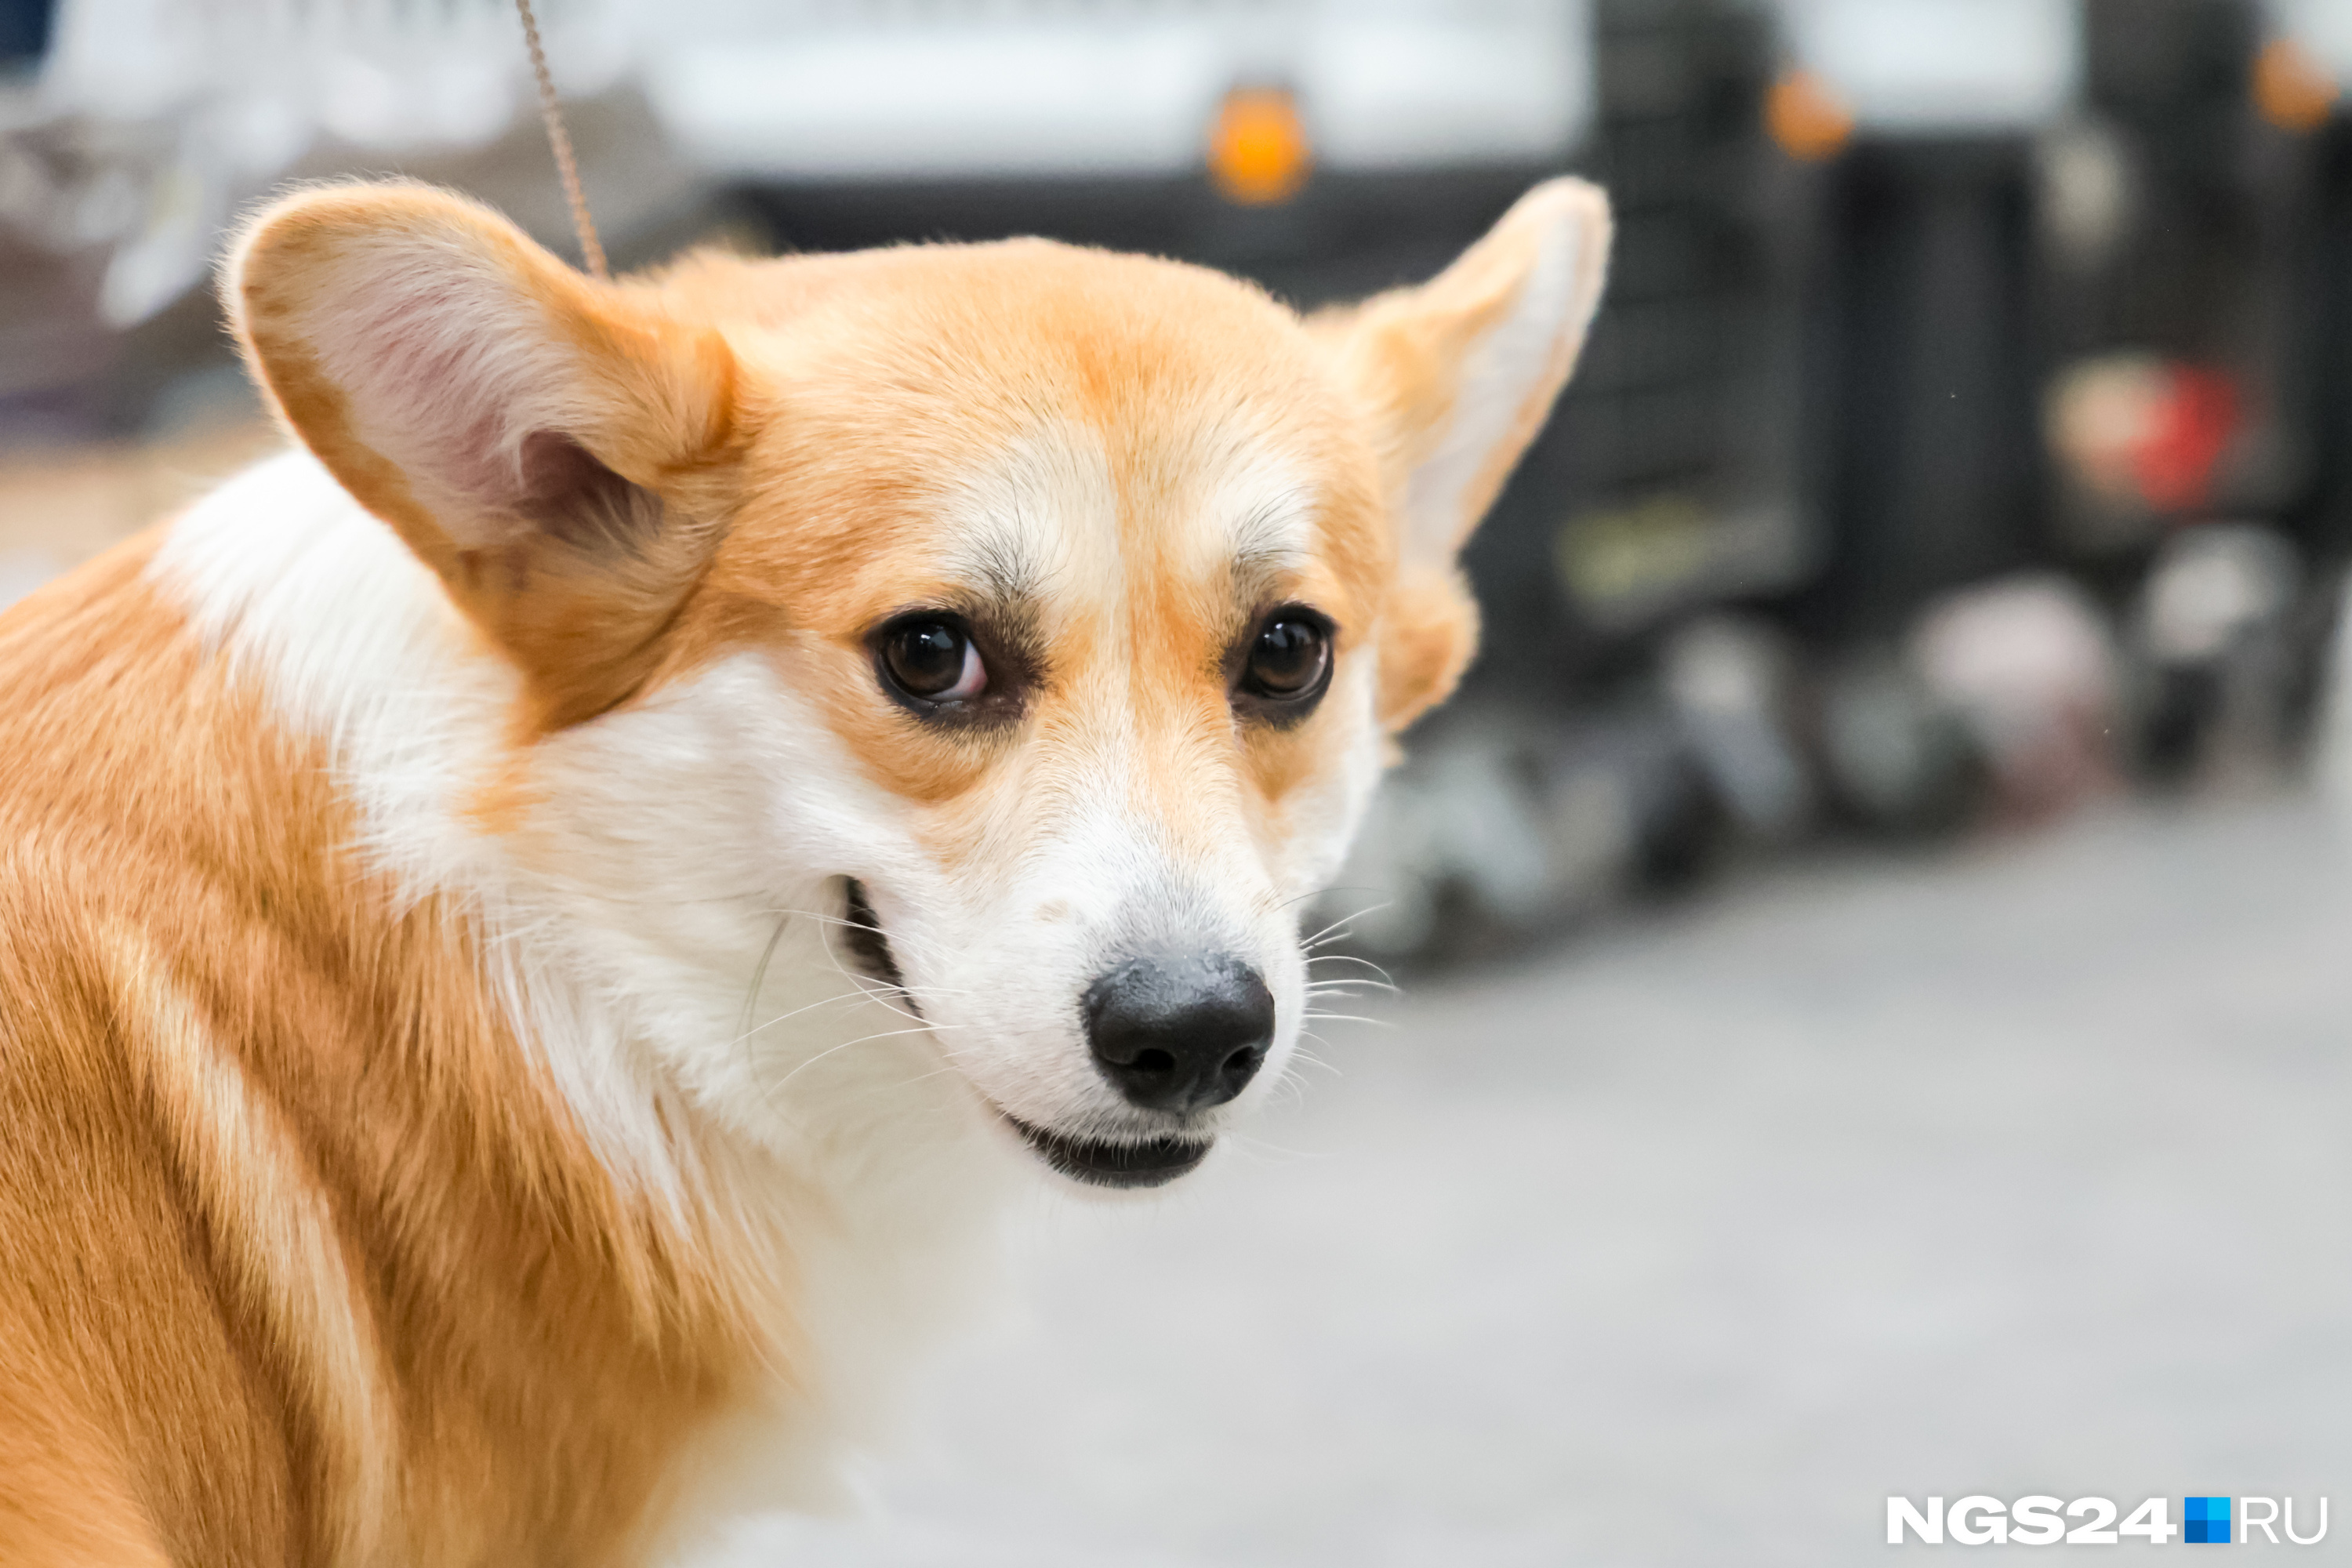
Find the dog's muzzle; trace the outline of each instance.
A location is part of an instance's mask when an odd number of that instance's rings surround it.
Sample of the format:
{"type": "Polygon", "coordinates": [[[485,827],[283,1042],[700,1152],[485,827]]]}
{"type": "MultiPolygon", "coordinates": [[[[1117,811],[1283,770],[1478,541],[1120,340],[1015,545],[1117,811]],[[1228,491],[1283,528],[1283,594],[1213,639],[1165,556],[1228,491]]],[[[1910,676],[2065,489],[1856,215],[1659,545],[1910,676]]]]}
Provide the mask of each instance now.
{"type": "MultiPolygon", "coordinates": [[[[1227,1103],[1242,1093],[1264,1064],[1276,1023],[1273,997],[1257,971],[1232,953],[1149,953],[1128,959],[1107,972],[1088,989],[1083,1005],[1090,1055],[1103,1078],[1138,1110],[1181,1118],[1227,1103]]],[[[1168,1184],[1199,1167],[1213,1144],[1213,1135],[1175,1131],[1125,1140],[1084,1138],[1027,1122],[998,1108],[998,1113],[1048,1166],[1075,1182],[1111,1188],[1141,1189],[1168,1184]]],[[[904,1005],[919,1016],[920,1008],[904,990],[903,973],[864,887],[854,879],[846,880],[842,933],[848,956],[867,976],[899,990],[904,1005]]]]}

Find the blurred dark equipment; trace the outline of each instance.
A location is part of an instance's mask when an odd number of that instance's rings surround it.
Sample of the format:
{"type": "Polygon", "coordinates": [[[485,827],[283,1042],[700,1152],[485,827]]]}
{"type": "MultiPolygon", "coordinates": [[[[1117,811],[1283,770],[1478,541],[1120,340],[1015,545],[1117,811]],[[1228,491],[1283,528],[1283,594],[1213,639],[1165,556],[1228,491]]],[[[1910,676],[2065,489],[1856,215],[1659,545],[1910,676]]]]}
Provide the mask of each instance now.
{"type": "Polygon", "coordinates": [[[2294,614],[2301,585],[2299,563],[2293,546],[2273,530],[2248,524],[2214,524],[2181,531],[2161,552],[2143,589],[2135,621],[2146,672],[2141,735],[2143,770],[2151,780],[2166,785],[2275,766],[2289,734],[2294,700],[2292,666],[2299,655],[2294,614]]]}
{"type": "Polygon", "coordinates": [[[1799,199],[1805,338],[1799,377],[1804,499],[1823,541],[1824,572],[1790,606],[1796,622],[1815,643],[1890,638],[1937,591],[2032,562],[2040,486],[2034,319],[2035,139],[2031,122],[1952,114],[1913,121],[1863,118],[1839,153],[1811,163],[1799,199]]]}
{"type": "Polygon", "coordinates": [[[1562,404],[1465,553],[1489,628],[1472,682],[1542,704],[1620,679],[1674,616],[1715,603],[1782,589],[1801,578],[1814,556],[1790,502],[1790,402],[1782,394],[1790,300],[1779,270],[1759,177],[1770,154],[1759,125],[1774,51],[1769,16],[1757,7],[1715,0],[1597,0],[1592,11],[1599,110],[1586,169],[1611,192],[1618,226],[1608,301],[1562,404]]]}
{"type": "Polygon", "coordinates": [[[1908,660],[1885,647],[1866,647],[1839,658],[1822,677],[1815,733],[1826,784],[1843,819],[1874,834],[1895,838],[1925,837],[1957,831],[1978,811],[1986,793],[1987,759],[1959,710],[1937,695],[1908,660]]]}
{"type": "Polygon", "coordinates": [[[1800,612],[1809,632],[1835,638],[1890,633],[1936,589],[2022,564],[2032,558],[2037,482],[2031,294],[2032,241],[2032,143],[2024,135],[1977,133],[1861,141],[1825,178],[1807,373],[1807,467],[1827,540],[1828,568],[1800,612]]]}
{"type": "Polygon", "coordinates": [[[934,238],[975,241],[1037,234],[1076,243],[1173,257],[1253,277],[1302,309],[1359,297],[1435,274],[1532,184],[1559,169],[1549,165],[1386,175],[1319,173],[1294,198],[1277,205],[1238,205],[1221,192],[1206,170],[1182,176],[1095,176],[753,185],[744,194],[787,248],[836,251],[934,238]]]}
{"type": "MultiPolygon", "coordinates": [[[[2352,116],[2332,81],[2319,81],[2299,97],[2281,86],[2279,108],[2296,113],[2306,134],[2294,138],[2289,176],[2299,195],[2296,261],[2292,277],[2290,328],[2304,357],[2300,365],[2309,396],[2307,448],[2313,469],[2307,504],[2296,520],[2296,532],[2317,560],[2337,568],[2352,556],[2352,116]]],[[[2303,58],[2281,55],[2275,74],[2298,83],[2315,69],[2303,58]]]]}
{"type": "Polygon", "coordinates": [[[54,26],[57,0],[0,0],[0,68],[26,66],[38,61],[47,51],[54,26]]]}
{"type": "Polygon", "coordinates": [[[2295,38],[2251,0],[2085,0],[2089,108],[2111,132],[2121,165],[2119,218],[2103,254],[2072,257],[2053,247],[2051,295],[2057,359],[2047,405],[2050,441],[2062,481],[2053,502],[2056,538],[2066,559],[2114,595],[2135,584],[2128,635],[2137,673],[2138,761],[2151,781],[2181,784],[2259,776],[2297,753],[2309,721],[2315,673],[2334,603],[2328,570],[2347,550],[2344,435],[2352,434],[2352,321],[2347,321],[2345,181],[2337,86],[2295,38]]]}
{"type": "Polygon", "coordinates": [[[2063,555],[2108,577],[2143,563],[2166,530],[2216,515],[2281,518],[2308,486],[2308,352],[2292,328],[2292,162],[2276,132],[2256,117],[2252,98],[2263,19],[2249,0],[2084,0],[2085,120],[2053,134],[2045,186],[2045,302],[2051,363],[2046,423],[2058,480],[2051,503],[2055,543],[2063,555]]]}

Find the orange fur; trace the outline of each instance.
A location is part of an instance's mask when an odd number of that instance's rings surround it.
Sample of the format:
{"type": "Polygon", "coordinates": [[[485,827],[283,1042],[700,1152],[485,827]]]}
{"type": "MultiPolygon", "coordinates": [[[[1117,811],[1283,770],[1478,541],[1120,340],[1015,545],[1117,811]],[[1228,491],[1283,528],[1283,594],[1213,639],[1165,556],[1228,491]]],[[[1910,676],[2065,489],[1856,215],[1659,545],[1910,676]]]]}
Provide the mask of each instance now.
{"type": "Polygon", "coordinates": [[[464,920],[431,904],[394,915],[386,889],[345,849],[349,824],[315,749],[284,737],[139,581],[146,542],[126,545],[0,620],[0,665],[11,674],[0,739],[14,760],[0,812],[0,1342],[7,1342],[0,1443],[30,1451],[0,1467],[0,1561],[10,1562],[576,1563],[625,1561],[672,1446],[725,1404],[753,1348],[709,1260],[601,1171],[487,998],[464,920]],[[137,1505],[48,1524],[10,1518],[112,1493],[137,1505]]]}

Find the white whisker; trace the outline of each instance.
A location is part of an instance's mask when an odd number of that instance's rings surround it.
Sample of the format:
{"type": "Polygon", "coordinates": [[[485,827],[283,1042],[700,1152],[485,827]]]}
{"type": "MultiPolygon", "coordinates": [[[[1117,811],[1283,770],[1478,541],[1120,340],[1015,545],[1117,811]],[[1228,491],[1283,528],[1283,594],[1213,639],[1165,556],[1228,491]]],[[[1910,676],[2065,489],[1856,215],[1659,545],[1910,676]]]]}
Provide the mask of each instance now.
{"type": "Polygon", "coordinates": [[[1358,964],[1370,970],[1380,982],[1392,991],[1397,990],[1392,975],[1381,965],[1357,955],[1346,953],[1328,953],[1308,956],[1306,961],[1309,966],[1318,963],[1338,963],[1358,964]]]}
{"type": "Polygon", "coordinates": [[[915,1028],[877,1032],[838,1044],[816,1054],[795,1066],[772,1086],[769,1092],[780,1092],[801,1072],[824,1059],[850,1047],[881,1039],[933,1032],[932,1026],[927,1023],[915,1028]]]}
{"type": "Polygon", "coordinates": [[[1302,941],[1300,944],[1302,951],[1311,953],[1318,948],[1353,934],[1349,929],[1355,920],[1391,907],[1395,900],[1388,900],[1363,907],[1341,917],[1302,941]]]}

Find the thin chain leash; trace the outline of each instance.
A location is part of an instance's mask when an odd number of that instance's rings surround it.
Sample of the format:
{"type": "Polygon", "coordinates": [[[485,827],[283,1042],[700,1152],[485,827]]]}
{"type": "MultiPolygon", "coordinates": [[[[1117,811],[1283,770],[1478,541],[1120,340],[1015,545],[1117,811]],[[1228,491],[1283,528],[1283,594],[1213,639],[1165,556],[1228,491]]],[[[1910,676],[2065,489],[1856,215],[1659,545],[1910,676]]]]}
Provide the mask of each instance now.
{"type": "Polygon", "coordinates": [[[587,271],[599,280],[609,280],[608,265],[583,193],[572,145],[562,117],[530,0],[515,0],[530,57],[535,73],[544,124],[587,271]]]}

